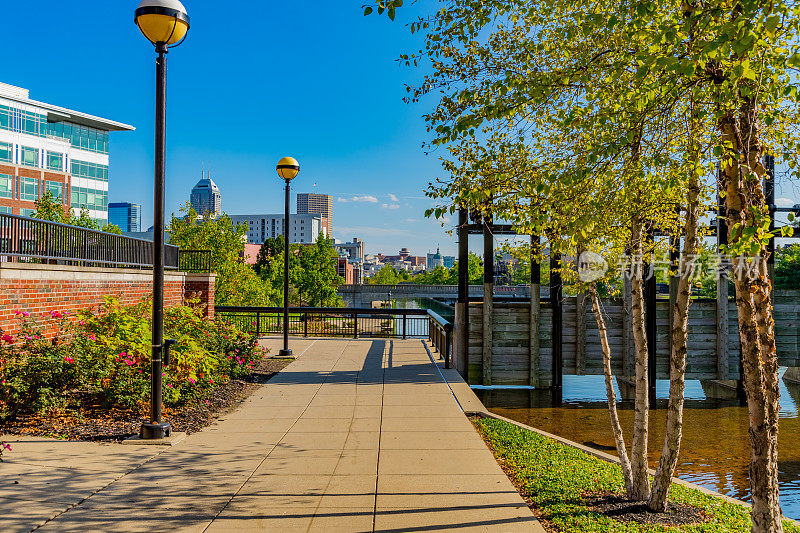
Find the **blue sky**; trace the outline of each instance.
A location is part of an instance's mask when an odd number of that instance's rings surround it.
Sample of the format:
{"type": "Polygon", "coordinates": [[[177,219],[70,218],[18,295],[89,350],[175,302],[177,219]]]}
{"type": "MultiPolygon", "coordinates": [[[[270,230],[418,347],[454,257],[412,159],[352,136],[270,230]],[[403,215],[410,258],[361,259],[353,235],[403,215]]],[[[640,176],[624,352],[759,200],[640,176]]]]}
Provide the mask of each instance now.
{"type": "MultiPolygon", "coordinates": [[[[300,160],[302,171],[293,184],[294,192],[320,192],[334,195],[335,237],[347,240],[357,236],[366,240],[368,253],[395,253],[402,245],[421,255],[441,244],[443,252],[455,253],[455,241],[438,222],[424,219],[424,210],[432,204],[422,194],[428,182],[441,172],[436,156],[424,156],[419,144],[427,136],[421,116],[429,106],[403,103],[404,84],[419,78],[422,73],[397,65],[396,56],[419,45],[420,39],[411,35],[404,23],[419,11],[404,7],[393,24],[385,17],[364,17],[360,1],[306,2],[278,0],[242,2],[239,9],[230,9],[227,3],[209,0],[184,0],[193,24],[186,41],[168,54],[168,145],[166,206],[169,213],[187,200],[204,164],[223,192],[223,209],[230,214],[283,212],[282,184],[273,169],[280,156],[291,155],[300,160]]],[[[7,53],[1,81],[28,88],[32,98],[135,125],[137,131],[111,134],[110,201],[130,201],[143,204],[143,226],[152,224],[154,52],[132,21],[138,0],[95,2],[90,9],[76,9],[74,4],[49,0],[34,3],[12,2],[4,5],[4,39],[7,53]]]]}
{"type": "MultiPolygon", "coordinates": [[[[455,237],[446,234],[455,221],[439,222],[423,218],[425,209],[433,204],[423,194],[428,182],[442,174],[436,156],[425,156],[419,145],[428,137],[422,117],[432,103],[404,104],[405,84],[421,79],[422,72],[400,66],[395,58],[420,46],[420,36],[412,36],[404,24],[419,14],[420,4],[435,7],[431,1],[401,8],[394,23],[383,17],[364,17],[360,1],[302,2],[283,0],[240,2],[241,8],[230,9],[226,3],[209,0],[184,0],[193,22],[186,42],[169,53],[167,211],[175,211],[187,200],[204,164],[222,190],[224,211],[233,214],[282,212],[283,190],[273,167],[284,154],[297,157],[303,169],[293,184],[294,192],[320,192],[334,195],[335,236],[346,241],[358,236],[366,241],[367,253],[395,253],[402,246],[421,256],[441,245],[443,253],[456,254],[455,237]]],[[[111,135],[110,200],[142,203],[145,228],[152,223],[154,52],[132,21],[138,0],[116,0],[94,3],[90,9],[75,9],[75,4],[46,0],[34,3],[14,2],[4,4],[3,38],[7,53],[0,81],[31,89],[31,98],[133,124],[138,130],[111,135]]],[[[795,184],[777,184],[778,205],[793,205],[798,197],[795,184]]],[[[472,248],[478,251],[481,242],[475,237],[472,248]]]]}

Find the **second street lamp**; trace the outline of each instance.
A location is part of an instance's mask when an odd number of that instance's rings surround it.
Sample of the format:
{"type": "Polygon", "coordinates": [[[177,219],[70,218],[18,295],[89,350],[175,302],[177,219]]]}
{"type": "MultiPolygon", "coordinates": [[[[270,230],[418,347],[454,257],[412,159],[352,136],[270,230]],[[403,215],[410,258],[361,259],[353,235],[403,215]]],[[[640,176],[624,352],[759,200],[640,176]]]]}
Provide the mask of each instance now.
{"type": "Polygon", "coordinates": [[[291,157],[284,157],[278,163],[276,169],[278,174],[285,182],[285,207],[284,230],[284,322],[283,327],[284,345],[282,350],[278,354],[283,357],[288,357],[292,355],[292,350],[288,347],[289,325],[289,256],[290,242],[289,238],[290,214],[290,181],[296,177],[300,169],[298,161],[291,157]]]}
{"type": "Polygon", "coordinates": [[[143,424],[140,430],[140,439],[160,439],[171,436],[171,428],[168,422],[162,422],[162,388],[163,358],[168,357],[169,341],[165,345],[163,327],[164,303],[163,295],[164,287],[164,216],[166,105],[166,55],[168,48],[180,45],[189,30],[189,17],[184,6],[177,0],[142,0],[135,12],[135,22],[144,36],[153,44],[158,55],[156,63],[155,161],[154,208],[153,268],[152,354],[151,363],[151,398],[150,421],[143,424]]]}

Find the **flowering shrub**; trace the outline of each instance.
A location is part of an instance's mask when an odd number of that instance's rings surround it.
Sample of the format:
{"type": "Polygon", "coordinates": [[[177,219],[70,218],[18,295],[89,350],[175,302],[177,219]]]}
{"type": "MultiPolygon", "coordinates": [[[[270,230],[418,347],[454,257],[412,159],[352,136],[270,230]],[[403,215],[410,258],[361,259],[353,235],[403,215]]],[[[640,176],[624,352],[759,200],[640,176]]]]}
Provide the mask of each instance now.
{"type": "MultiPolygon", "coordinates": [[[[19,313],[22,334],[16,339],[6,334],[0,335],[0,402],[9,410],[27,408],[39,411],[51,408],[64,408],[69,401],[90,398],[107,406],[134,408],[147,402],[150,394],[151,354],[151,303],[145,300],[136,305],[124,307],[115,299],[108,298],[97,313],[85,310],[78,313],[75,322],[69,325],[61,314],[50,316],[59,320],[58,334],[48,341],[34,319],[25,313],[19,313]]],[[[171,350],[171,365],[164,367],[164,404],[176,405],[201,394],[212,386],[249,374],[266,352],[257,346],[255,337],[229,324],[203,318],[197,306],[179,306],[165,312],[165,338],[178,340],[171,350]]]]}
{"type": "Polygon", "coordinates": [[[67,392],[77,386],[77,371],[68,345],[65,341],[63,333],[66,318],[57,312],[47,315],[60,320],[59,329],[55,337],[49,340],[45,337],[43,328],[32,320],[28,312],[16,312],[22,324],[16,340],[9,334],[3,334],[0,338],[0,401],[11,409],[29,408],[36,410],[64,406],[67,399],[67,392]]]}

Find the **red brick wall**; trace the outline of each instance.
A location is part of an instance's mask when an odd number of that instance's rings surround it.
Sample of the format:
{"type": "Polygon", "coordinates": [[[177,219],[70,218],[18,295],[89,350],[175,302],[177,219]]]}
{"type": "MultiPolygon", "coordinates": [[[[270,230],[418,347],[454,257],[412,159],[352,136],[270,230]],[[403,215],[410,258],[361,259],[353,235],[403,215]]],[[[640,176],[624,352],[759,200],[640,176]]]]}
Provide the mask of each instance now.
{"type": "MultiPolygon", "coordinates": [[[[98,307],[106,296],[115,296],[124,305],[131,305],[152,294],[152,271],[142,270],[94,268],[56,265],[30,265],[15,263],[0,263],[0,328],[12,335],[17,334],[19,323],[17,312],[25,312],[43,321],[49,329],[55,326],[56,320],[49,317],[52,310],[73,315],[78,310],[98,307]]],[[[206,305],[206,315],[213,317],[214,275],[165,272],[164,305],[170,307],[183,304],[190,294],[200,298],[202,305],[206,305]]]]}

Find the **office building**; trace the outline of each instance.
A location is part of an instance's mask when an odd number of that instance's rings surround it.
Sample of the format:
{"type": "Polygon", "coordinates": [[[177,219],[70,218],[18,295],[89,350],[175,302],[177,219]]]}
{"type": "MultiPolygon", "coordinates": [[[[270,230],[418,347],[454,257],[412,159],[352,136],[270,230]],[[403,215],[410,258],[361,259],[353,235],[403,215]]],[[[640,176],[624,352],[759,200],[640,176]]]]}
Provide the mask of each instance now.
{"type": "Polygon", "coordinates": [[[108,208],[109,223],[118,226],[124,232],[141,232],[141,205],[127,202],[109,203],[108,208]]]}
{"type": "MultiPolygon", "coordinates": [[[[253,244],[261,244],[267,240],[284,234],[284,214],[257,214],[255,215],[229,215],[234,225],[245,224],[248,230],[246,234],[247,242],[253,244]]],[[[315,243],[320,235],[327,235],[323,225],[323,218],[318,214],[308,214],[302,215],[296,214],[290,216],[289,239],[291,243],[310,244],[315,243]]]]}
{"type": "Polygon", "coordinates": [[[339,255],[345,257],[352,262],[363,262],[365,253],[364,243],[360,238],[355,238],[350,242],[345,243],[335,242],[334,247],[337,251],[339,255]]]}
{"type": "Polygon", "coordinates": [[[329,195],[312,193],[299,193],[297,196],[297,214],[318,214],[322,216],[326,232],[329,237],[333,238],[333,197],[329,195]]]}
{"type": "Polygon", "coordinates": [[[211,178],[210,171],[206,177],[204,171],[201,179],[193,188],[190,195],[190,205],[199,215],[203,216],[210,215],[215,218],[221,215],[222,211],[221,206],[221,194],[220,190],[211,178]]]}
{"type": "Polygon", "coordinates": [[[108,221],[109,149],[109,133],[113,131],[133,131],[132,126],[30,99],[28,89],[0,83],[0,212],[28,216],[35,210],[34,202],[49,191],[67,207],[72,207],[77,212],[84,208],[88,210],[89,216],[102,224],[108,221]]]}

